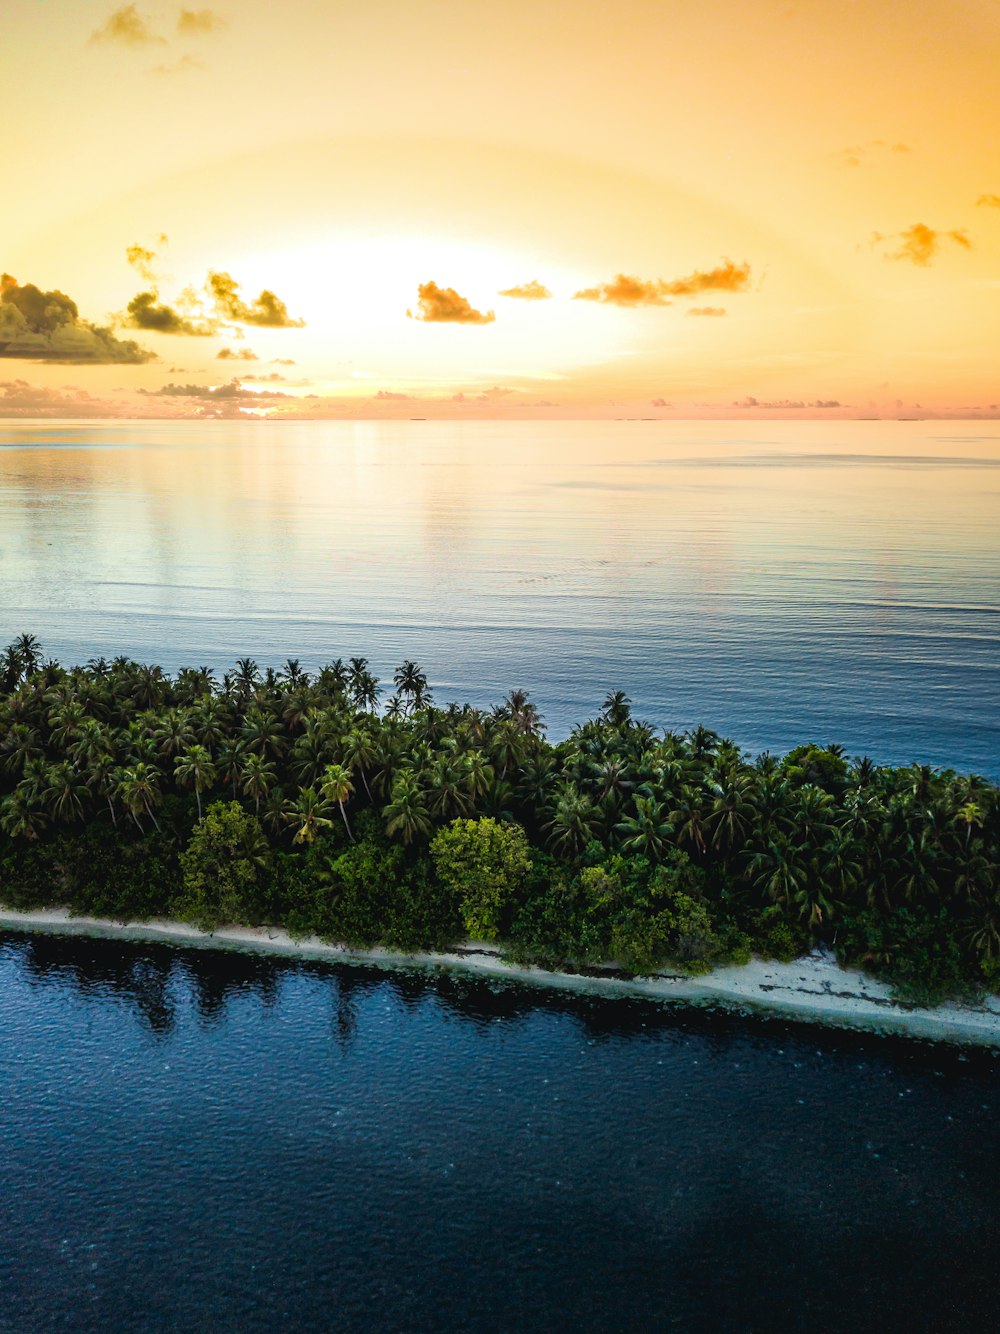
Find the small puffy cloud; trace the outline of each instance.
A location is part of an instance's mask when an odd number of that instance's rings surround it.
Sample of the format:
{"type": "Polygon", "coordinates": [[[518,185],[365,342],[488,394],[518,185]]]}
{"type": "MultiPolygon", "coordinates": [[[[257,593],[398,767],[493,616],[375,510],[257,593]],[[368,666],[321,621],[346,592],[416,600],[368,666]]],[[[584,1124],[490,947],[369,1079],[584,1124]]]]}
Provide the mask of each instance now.
{"type": "Polygon", "coordinates": [[[419,285],[418,290],[418,307],[415,316],[409,309],[406,316],[424,322],[458,323],[482,325],[495,322],[494,311],[481,312],[472,307],[469,301],[452,288],[442,288],[432,281],[419,285]]]}
{"type": "Polygon", "coordinates": [[[111,42],[134,47],[163,44],[163,38],[155,34],[138,11],[137,7],[134,3],[123,6],[111,13],[103,27],[95,31],[90,38],[91,42],[111,42]]]}
{"type": "Polygon", "coordinates": [[[413,396],[402,392],[384,390],[380,390],[373,395],[374,399],[378,401],[410,401],[413,396]]]}
{"type": "Polygon", "coordinates": [[[4,273],[0,279],[0,357],[74,364],[140,364],[154,359],[156,355],[130,340],[119,340],[111,330],[80,319],[77,305],[61,291],[43,291],[33,284],[19,285],[14,277],[4,273]]]}
{"type": "Polygon", "coordinates": [[[218,326],[212,321],[195,322],[183,315],[171,305],[160,304],[157,292],[152,290],[139,293],[128,303],[125,323],[130,327],[167,334],[201,337],[210,336],[218,332],[218,326]]]}
{"type": "Polygon", "coordinates": [[[265,289],[248,305],[239,294],[239,284],[226,272],[209,272],[207,286],[219,315],[235,322],[267,327],[303,327],[306,321],[290,317],[286,304],[271,291],[265,289]]]}
{"type": "Polygon", "coordinates": [[[864,162],[877,161],[886,154],[905,155],[911,152],[910,146],[904,142],[888,143],[880,138],[864,144],[851,146],[840,150],[833,155],[835,161],[842,166],[858,169],[864,162]]]}
{"type": "Polygon", "coordinates": [[[687,311],[688,316],[705,317],[723,317],[728,313],[724,307],[709,306],[693,307],[687,311]]]}
{"type": "Polygon", "coordinates": [[[292,366],[297,364],[295,360],[290,358],[276,358],[272,360],[271,364],[288,366],[292,366]]]}
{"type": "Polygon", "coordinates": [[[657,397],[650,401],[650,405],[657,408],[671,408],[673,404],[662,397],[657,397]]]}
{"type": "Polygon", "coordinates": [[[897,234],[889,235],[873,232],[871,240],[873,245],[885,244],[894,247],[885,254],[886,259],[896,261],[906,261],[922,267],[928,266],[941,249],[944,241],[950,241],[965,249],[972,249],[972,243],[965,231],[960,229],[936,230],[922,223],[917,223],[897,234]]]}
{"type": "Polygon", "coordinates": [[[750,266],[747,262],[738,265],[727,259],[719,265],[709,270],[696,270],[681,278],[670,280],[658,279],[644,280],[619,273],[612,282],[578,291],[573,298],[626,307],[649,306],[663,306],[672,304],[670,297],[691,296],[710,291],[742,292],[747,289],[750,277],[750,266]]]}
{"type": "Polygon", "coordinates": [[[176,28],[179,35],[186,36],[198,36],[209,35],[220,32],[227,26],[225,19],[210,9],[192,10],[181,8],[178,16],[176,28]]]}
{"type": "Polygon", "coordinates": [[[672,303],[666,299],[661,280],[648,281],[622,274],[618,274],[612,281],[594,287],[583,289],[575,293],[574,299],[591,301],[627,307],[648,306],[664,306],[672,303]]]}
{"type": "Polygon", "coordinates": [[[534,279],[526,283],[502,290],[498,294],[504,297],[533,301],[549,299],[553,296],[551,291],[537,280],[534,279]]]}
{"type": "Polygon", "coordinates": [[[223,347],[216,355],[216,359],[220,360],[253,361],[259,360],[256,354],[249,348],[232,349],[228,347],[223,347]]]}
{"type": "Polygon", "coordinates": [[[982,207],[988,207],[1000,209],[1000,194],[992,193],[988,193],[980,196],[976,202],[977,206],[982,207]]]}

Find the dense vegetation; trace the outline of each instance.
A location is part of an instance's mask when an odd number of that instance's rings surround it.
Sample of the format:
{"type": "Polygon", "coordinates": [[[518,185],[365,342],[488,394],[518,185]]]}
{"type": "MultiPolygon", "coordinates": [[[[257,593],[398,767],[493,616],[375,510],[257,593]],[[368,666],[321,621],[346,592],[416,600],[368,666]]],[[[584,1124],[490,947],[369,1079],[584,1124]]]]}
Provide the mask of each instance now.
{"type": "Polygon", "coordinates": [[[293,660],[262,673],[246,658],[218,682],[206,667],[176,675],[123,658],[68,669],[42,658],[37,640],[24,634],[0,657],[0,901],[14,908],[53,905],[123,919],[167,914],[211,928],[224,923],[274,924],[359,945],[440,947],[468,936],[500,941],[511,955],[552,965],[615,961],[635,973],[669,962],[692,972],[755,952],[790,959],[821,939],[843,960],[891,979],[903,995],[926,1001],[1000,987],[1000,792],[981,777],[847,759],[838,746],[803,745],[784,757],[747,755],[703,726],[681,736],[635,720],[623,693],[609,695],[599,716],[553,745],[529,696],[517,690],[489,713],[467,706],[434,707],[425,676],[412,661],[399,667],[387,702],[365,659],[338,660],[311,677],[293,660]]]}

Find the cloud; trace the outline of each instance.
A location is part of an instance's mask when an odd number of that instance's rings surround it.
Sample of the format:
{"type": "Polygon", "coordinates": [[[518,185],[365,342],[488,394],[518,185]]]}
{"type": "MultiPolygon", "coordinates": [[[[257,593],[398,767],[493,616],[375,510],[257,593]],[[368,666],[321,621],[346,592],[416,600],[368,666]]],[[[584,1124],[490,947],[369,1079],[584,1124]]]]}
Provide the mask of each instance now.
{"type": "Polygon", "coordinates": [[[69,388],[67,392],[49,388],[34,387],[26,381],[20,379],[12,381],[0,382],[0,418],[29,417],[106,417],[116,415],[115,405],[105,400],[92,397],[88,392],[82,389],[69,388]]]}
{"type": "Polygon", "coordinates": [[[176,26],[178,34],[185,36],[195,36],[210,35],[221,31],[227,26],[226,19],[209,9],[193,10],[181,8],[178,17],[176,26]]]}
{"type": "Polygon", "coordinates": [[[727,312],[725,308],[713,306],[706,306],[702,307],[691,307],[687,312],[688,316],[705,317],[721,317],[726,316],[727,312]]]}
{"type": "Polygon", "coordinates": [[[173,63],[162,63],[154,67],[152,72],[157,75],[164,76],[170,76],[203,70],[207,68],[205,62],[186,53],[173,63]]]}
{"type": "Polygon", "coordinates": [[[406,316],[424,322],[461,323],[468,324],[487,324],[495,321],[495,314],[492,310],[484,313],[473,308],[467,299],[459,294],[452,288],[442,288],[432,281],[419,285],[418,290],[418,311],[415,316],[409,309],[406,316]]]}
{"type": "Polygon", "coordinates": [[[216,355],[216,359],[221,360],[256,361],[260,359],[256,355],[250,348],[243,348],[236,350],[224,346],[216,355]]]}
{"type": "Polygon", "coordinates": [[[154,359],[156,355],[130,340],[119,340],[111,330],[80,319],[76,304],[61,291],[43,291],[33,284],[20,285],[10,274],[0,276],[0,357],[74,364],[140,364],[154,359]]]}
{"type": "Polygon", "coordinates": [[[659,408],[671,408],[673,404],[662,397],[657,397],[650,401],[651,406],[659,408]]]}
{"type": "Polygon", "coordinates": [[[235,322],[267,327],[304,327],[305,320],[291,318],[284,302],[271,291],[265,289],[249,304],[245,303],[239,294],[239,284],[226,272],[209,272],[207,286],[213,298],[217,312],[223,317],[235,322]]]}
{"type": "Polygon", "coordinates": [[[156,256],[154,251],[137,243],[126,247],[126,258],[129,264],[148,282],[155,282],[155,277],[152,267],[152,263],[156,256]]]}
{"type": "Polygon", "coordinates": [[[977,206],[983,207],[1000,208],[1000,195],[993,193],[980,195],[976,202],[977,206]]]}
{"type": "Polygon", "coordinates": [[[796,400],[784,400],[760,401],[753,397],[748,396],[742,400],[733,402],[729,405],[734,408],[747,408],[771,410],[780,409],[832,409],[847,406],[836,400],[816,400],[812,401],[796,400]]]}
{"type": "Polygon", "coordinates": [[[498,294],[503,297],[534,301],[549,299],[553,296],[551,291],[537,280],[533,279],[529,282],[500,291],[498,294]]]}
{"type": "Polygon", "coordinates": [[[130,327],[167,334],[201,337],[210,336],[218,332],[218,325],[213,321],[194,322],[169,305],[157,304],[159,297],[155,290],[138,293],[128,304],[127,315],[124,323],[130,327]]]}
{"type": "Polygon", "coordinates": [[[896,248],[887,252],[884,258],[895,261],[907,261],[925,268],[939,252],[944,241],[949,240],[966,249],[972,249],[972,243],[964,230],[954,229],[946,231],[936,230],[922,223],[917,223],[897,234],[889,235],[874,232],[871,238],[872,244],[893,244],[896,248]]]}
{"type": "Polygon", "coordinates": [[[295,360],[290,358],[274,358],[270,364],[289,366],[292,366],[297,364],[295,360]]]}
{"type": "Polygon", "coordinates": [[[881,158],[883,154],[888,153],[899,155],[904,155],[911,152],[910,146],[903,142],[890,143],[877,139],[862,145],[856,145],[839,150],[833,154],[834,159],[842,166],[853,168],[859,168],[864,161],[881,158]]]}
{"type": "Polygon", "coordinates": [[[707,270],[696,270],[684,277],[672,280],[655,279],[644,280],[619,273],[612,282],[576,292],[573,298],[626,307],[649,306],[665,306],[673,303],[667,298],[696,295],[708,291],[742,292],[747,289],[750,277],[750,265],[745,262],[739,266],[726,258],[718,267],[707,270]]]}
{"type": "Polygon", "coordinates": [[[375,400],[388,401],[410,401],[414,396],[405,393],[385,390],[380,390],[372,396],[375,400]]]}
{"type": "Polygon", "coordinates": [[[580,290],[574,294],[574,299],[591,301],[628,307],[644,306],[648,305],[661,306],[672,304],[665,296],[662,282],[658,280],[647,281],[619,273],[611,282],[580,290]]]}
{"type": "Polygon", "coordinates": [[[287,394],[274,390],[252,390],[245,387],[238,377],[223,385],[215,386],[202,386],[191,384],[179,384],[169,383],[154,391],[139,390],[140,393],[153,397],[174,397],[215,401],[233,401],[248,402],[260,399],[287,399],[287,394]]]}
{"type": "Polygon", "coordinates": [[[490,388],[476,393],[459,392],[452,395],[452,401],[459,403],[472,403],[495,402],[516,392],[513,388],[494,385],[490,388]]]}
{"type": "Polygon", "coordinates": [[[153,32],[146,21],[138,12],[137,7],[134,3],[122,7],[112,13],[103,27],[95,31],[90,38],[90,42],[114,42],[133,47],[157,44],[164,45],[164,39],[153,32]]]}

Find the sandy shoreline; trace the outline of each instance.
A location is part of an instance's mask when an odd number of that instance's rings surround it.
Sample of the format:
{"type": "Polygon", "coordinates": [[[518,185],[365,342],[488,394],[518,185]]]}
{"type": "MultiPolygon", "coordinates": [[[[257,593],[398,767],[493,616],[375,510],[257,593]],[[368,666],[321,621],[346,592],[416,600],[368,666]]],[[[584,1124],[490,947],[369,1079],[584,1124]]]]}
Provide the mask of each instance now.
{"type": "Polygon", "coordinates": [[[636,997],[674,1003],[716,1004],[844,1027],[889,1031],[923,1038],[1000,1047],[1000,996],[991,996],[979,1005],[946,1004],[936,1009],[914,1008],[892,1000],[889,986],[864,974],[840,968],[831,956],[815,952],[790,964],[754,959],[750,964],[724,967],[698,978],[661,972],[647,978],[630,979],[598,971],[596,975],[552,972],[540,968],[504,963],[496,947],[471,941],[451,952],[407,954],[386,949],[356,950],[311,937],[296,939],[278,928],[223,928],[212,934],[173,920],[158,919],[125,925],[108,920],[73,916],[61,908],[22,912],[0,907],[0,929],[82,935],[205,948],[246,950],[308,959],[360,963],[387,968],[453,969],[527,984],[595,994],[636,997]]]}

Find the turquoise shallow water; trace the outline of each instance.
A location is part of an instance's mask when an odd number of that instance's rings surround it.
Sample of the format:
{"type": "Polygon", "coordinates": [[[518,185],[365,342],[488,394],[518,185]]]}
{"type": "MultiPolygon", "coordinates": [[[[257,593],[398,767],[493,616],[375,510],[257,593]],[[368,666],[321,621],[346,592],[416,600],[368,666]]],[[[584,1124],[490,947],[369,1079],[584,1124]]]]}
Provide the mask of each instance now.
{"type": "Polygon", "coordinates": [[[995,1327],[996,1243],[1000,1221],[997,1054],[687,1009],[559,996],[444,974],[436,977],[127,943],[9,933],[0,938],[0,1329],[25,1334],[106,1330],[475,1331],[682,1330],[703,1333],[837,1330],[984,1331],[995,1327]]]}
{"type": "Polygon", "coordinates": [[[0,424],[0,621],[10,635],[30,629],[62,660],[126,653],[174,668],[189,662],[223,667],[246,653],[275,666],[291,654],[310,667],[337,656],[367,654],[384,679],[404,656],[416,657],[431,677],[439,700],[497,701],[514,685],[532,691],[556,736],[596,710],[607,690],[624,688],[648,720],[677,728],[704,721],[752,750],[786,748],[806,739],[839,740],[852,752],[904,763],[914,758],[1000,777],[1000,434],[989,422],[207,423],[0,424]]]}

